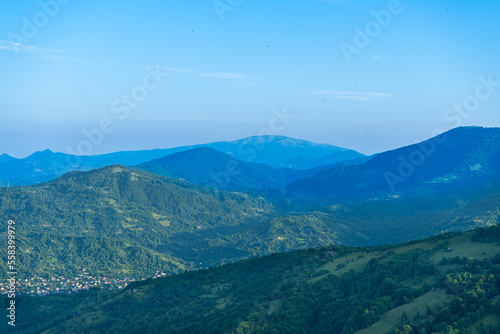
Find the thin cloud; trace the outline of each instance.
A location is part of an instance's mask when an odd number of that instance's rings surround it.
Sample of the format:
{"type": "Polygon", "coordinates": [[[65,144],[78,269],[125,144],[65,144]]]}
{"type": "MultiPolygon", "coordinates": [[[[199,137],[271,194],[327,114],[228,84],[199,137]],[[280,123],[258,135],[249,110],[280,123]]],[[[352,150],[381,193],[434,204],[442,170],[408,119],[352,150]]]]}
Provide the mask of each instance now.
{"type": "Polygon", "coordinates": [[[58,50],[52,50],[41,48],[31,45],[29,45],[18,43],[2,40],[0,40],[0,50],[2,50],[12,52],[21,52],[37,54],[51,54],[61,52],[58,50]]]}
{"type": "Polygon", "coordinates": [[[67,58],[66,56],[60,55],[61,51],[57,50],[53,50],[42,48],[36,46],[19,43],[12,42],[3,40],[0,40],[0,50],[11,52],[19,52],[35,54],[43,55],[43,58],[50,61],[78,62],[81,63],[91,63],[90,61],[77,59],[67,58]]]}
{"type": "Polygon", "coordinates": [[[384,99],[391,98],[392,94],[377,92],[370,92],[348,91],[317,91],[310,94],[316,95],[329,96],[336,99],[350,99],[360,101],[371,101],[377,99],[384,99]]]}

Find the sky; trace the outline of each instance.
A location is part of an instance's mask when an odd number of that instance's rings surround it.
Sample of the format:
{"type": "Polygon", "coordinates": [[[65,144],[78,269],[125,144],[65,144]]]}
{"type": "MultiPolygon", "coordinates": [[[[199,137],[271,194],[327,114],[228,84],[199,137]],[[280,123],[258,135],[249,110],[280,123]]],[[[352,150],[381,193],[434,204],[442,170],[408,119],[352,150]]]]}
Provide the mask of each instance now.
{"type": "Polygon", "coordinates": [[[305,0],[301,1],[225,0],[107,0],[36,0],[1,1],[0,13],[0,152],[21,158],[40,150],[92,155],[124,150],[163,148],[242,138],[262,134],[282,135],[354,149],[366,155],[415,143],[457,126],[500,126],[500,1],[418,0],[305,0]]]}

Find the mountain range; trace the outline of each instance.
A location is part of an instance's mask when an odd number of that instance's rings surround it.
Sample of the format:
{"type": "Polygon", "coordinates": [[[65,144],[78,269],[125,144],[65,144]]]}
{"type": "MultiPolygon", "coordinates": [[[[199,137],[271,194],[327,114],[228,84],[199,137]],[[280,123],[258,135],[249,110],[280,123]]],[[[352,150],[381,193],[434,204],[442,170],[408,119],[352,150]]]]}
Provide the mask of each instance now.
{"type": "Polygon", "coordinates": [[[94,169],[116,164],[127,166],[131,166],[140,164],[176,153],[204,147],[212,149],[228,155],[233,158],[241,161],[265,164],[276,168],[305,169],[311,169],[325,165],[339,163],[346,160],[354,160],[366,157],[358,152],[330,145],[322,144],[281,136],[256,136],[228,142],[227,141],[163,149],[117,152],[108,154],[89,156],[80,156],[62,153],[55,153],[49,150],[37,152],[23,159],[14,158],[6,154],[0,155],[0,185],[7,186],[29,185],[49,181],[58,177],[69,171],[94,169]]]}
{"type": "Polygon", "coordinates": [[[310,202],[320,203],[343,202],[356,200],[379,199],[396,196],[428,196],[435,194],[469,196],[478,191],[481,197],[485,192],[494,193],[500,184],[500,128],[463,127],[454,129],[420,143],[381,153],[361,165],[341,166],[321,171],[311,177],[295,181],[283,188],[276,196],[298,201],[305,199],[310,202]]]}
{"type": "MultiPolygon", "coordinates": [[[[21,160],[4,155],[0,156],[0,171],[4,182],[44,182],[28,186],[0,187],[0,216],[16,221],[16,267],[19,279],[28,282],[35,276],[50,281],[83,275],[137,280],[161,272],[172,277],[137,282],[118,292],[96,289],[69,296],[19,297],[20,318],[31,319],[19,322],[20,333],[113,332],[232,333],[329,333],[402,333],[449,332],[494,333],[499,328],[485,325],[499,323],[500,258],[498,222],[500,218],[500,128],[461,127],[425,141],[368,157],[335,147],[294,140],[284,137],[266,138],[250,137],[244,141],[213,143],[204,146],[151,151],[126,152],[79,158],[88,170],[73,170],[58,177],[53,167],[67,163],[68,155],[43,150],[21,160]],[[472,233],[448,234],[490,226],[472,233]],[[335,162],[333,156],[341,156],[344,160],[335,162]],[[412,240],[433,237],[420,243],[412,240]]],[[[0,275],[7,276],[7,247],[0,248],[0,275]]]]}
{"type": "Polygon", "coordinates": [[[98,272],[144,273],[161,269],[173,272],[194,267],[196,263],[214,265],[260,255],[334,243],[355,246],[364,246],[403,242],[449,231],[461,231],[494,224],[498,221],[500,203],[498,187],[498,143],[499,129],[457,128],[431,140],[436,144],[434,152],[410,173],[395,193],[391,190],[383,173],[398,173],[398,165],[424,146],[427,142],[379,154],[361,165],[331,166],[314,174],[315,170],[276,169],[268,165],[241,161],[210,148],[198,148],[174,154],[130,168],[116,164],[89,171],[73,171],[53,181],[26,187],[0,188],[0,215],[19,221],[25,245],[30,251],[21,255],[24,275],[71,274],[79,266],[89,267],[98,272]],[[211,174],[226,173],[230,176],[225,187],[211,187],[211,174]],[[106,249],[109,257],[99,258],[98,249],[106,249]],[[281,188],[260,190],[265,187],[281,188]]]}
{"type": "Polygon", "coordinates": [[[312,176],[322,170],[334,167],[331,165],[322,166],[307,170],[302,170],[290,168],[276,169],[267,164],[242,161],[208,147],[202,147],[176,153],[138,165],[132,167],[165,176],[184,179],[191,182],[216,188],[229,190],[258,191],[270,188],[281,188],[294,181],[312,176]]]}

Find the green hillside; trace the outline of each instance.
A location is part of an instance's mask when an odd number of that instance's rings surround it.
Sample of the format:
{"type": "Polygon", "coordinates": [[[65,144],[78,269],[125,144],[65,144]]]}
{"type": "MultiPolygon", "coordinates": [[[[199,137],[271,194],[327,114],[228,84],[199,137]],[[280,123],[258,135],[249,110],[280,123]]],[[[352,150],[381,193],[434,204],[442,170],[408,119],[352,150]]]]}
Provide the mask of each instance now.
{"type": "Polygon", "coordinates": [[[211,254],[221,257],[227,257],[227,254],[237,254],[242,257],[262,255],[330,244],[336,244],[356,246],[368,246],[400,243],[444,233],[465,231],[478,227],[496,225],[500,220],[500,194],[469,202],[452,198],[431,200],[411,201],[400,199],[341,204],[306,212],[281,212],[281,215],[267,219],[252,227],[212,239],[206,239],[199,243],[198,251],[188,253],[190,258],[210,263],[205,254],[211,254]]]}
{"type": "MultiPolygon", "coordinates": [[[[385,200],[348,203],[320,207],[313,211],[280,211],[260,197],[239,192],[218,191],[189,183],[119,166],[112,166],[88,172],[73,172],[48,183],[26,187],[0,188],[0,214],[18,222],[20,273],[24,277],[63,275],[74,276],[81,267],[87,267],[94,275],[110,272],[141,277],[161,270],[171,274],[185,269],[217,265],[256,256],[332,244],[363,246],[400,243],[449,231],[464,231],[477,227],[497,224],[500,213],[500,194],[475,200],[467,200],[460,197],[412,201],[394,198],[385,200]]],[[[5,273],[5,250],[0,247],[0,273],[5,273]]]]}
{"type": "Polygon", "coordinates": [[[500,268],[500,228],[496,226],[471,233],[442,235],[425,240],[391,247],[359,248],[331,246],[255,258],[205,270],[192,271],[169,277],[133,283],[125,290],[114,292],[95,290],[74,295],[54,296],[39,298],[26,296],[18,297],[19,307],[17,332],[24,333],[306,333],[495,333],[499,330],[500,268]]]}
{"type": "MultiPolygon", "coordinates": [[[[127,272],[137,275],[154,273],[158,270],[175,271],[187,266],[181,258],[185,249],[193,249],[197,245],[191,242],[191,234],[196,232],[207,237],[213,237],[262,220],[273,208],[261,199],[238,193],[218,192],[181,181],[162,177],[140,171],[133,171],[121,166],[110,166],[99,170],[69,173],[54,181],[34,186],[0,189],[0,215],[16,221],[19,250],[19,272],[27,278],[38,275],[75,274],[75,268],[82,266],[87,267],[94,273],[113,271],[127,272]]],[[[0,265],[5,259],[5,249],[0,249],[0,265]]],[[[6,266],[1,265],[0,271],[4,276],[6,266]]]]}

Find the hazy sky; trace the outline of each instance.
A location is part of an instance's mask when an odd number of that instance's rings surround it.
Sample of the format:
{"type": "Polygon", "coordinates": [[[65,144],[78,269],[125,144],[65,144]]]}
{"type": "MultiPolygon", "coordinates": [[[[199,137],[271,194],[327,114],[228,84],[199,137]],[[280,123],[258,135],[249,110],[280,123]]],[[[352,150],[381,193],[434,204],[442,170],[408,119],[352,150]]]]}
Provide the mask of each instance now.
{"type": "Polygon", "coordinates": [[[414,0],[389,1],[331,0],[274,1],[254,0],[151,0],[147,1],[45,0],[37,1],[19,0],[0,2],[0,151],[20,158],[47,148],[55,151],[97,154],[120,150],[160,148],[222,140],[232,140],[262,133],[273,133],[351,148],[369,154],[409,144],[431,137],[434,132],[462,125],[500,126],[500,1],[414,0]],[[275,113],[293,115],[281,121],[275,113]]]}

